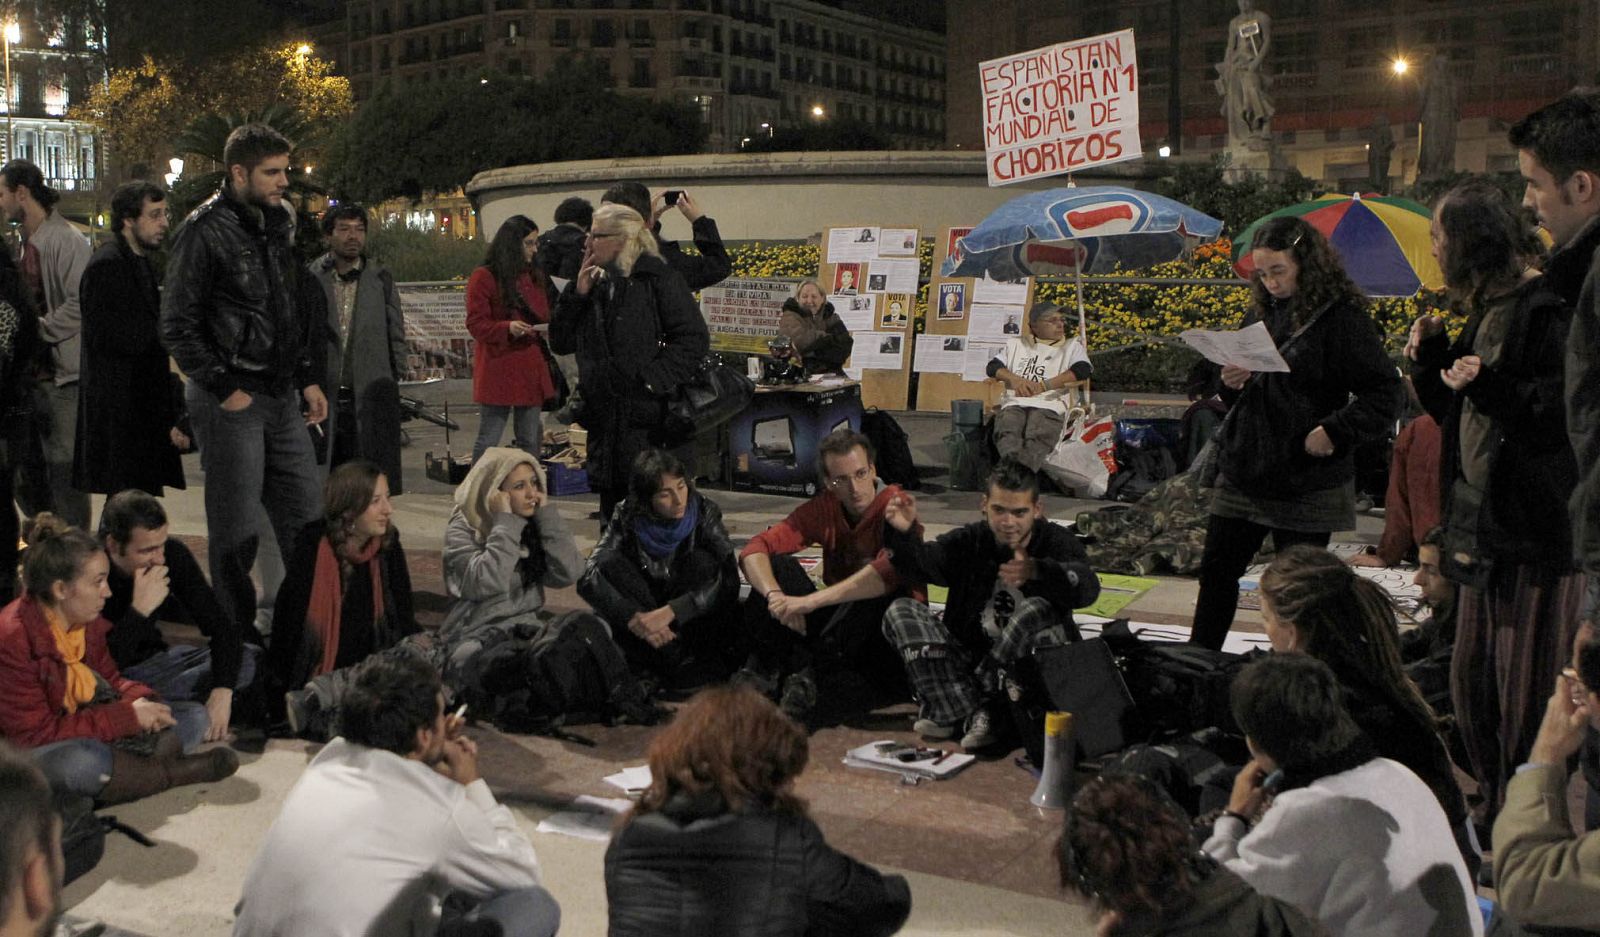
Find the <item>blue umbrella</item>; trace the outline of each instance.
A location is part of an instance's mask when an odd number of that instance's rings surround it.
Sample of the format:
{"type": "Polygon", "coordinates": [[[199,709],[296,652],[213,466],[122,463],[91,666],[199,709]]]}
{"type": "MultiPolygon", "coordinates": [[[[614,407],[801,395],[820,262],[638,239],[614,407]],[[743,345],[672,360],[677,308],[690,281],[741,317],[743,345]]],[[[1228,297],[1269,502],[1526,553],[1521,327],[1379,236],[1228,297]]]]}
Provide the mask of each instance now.
{"type": "Polygon", "coordinates": [[[958,254],[947,259],[941,271],[944,276],[986,276],[998,280],[1016,280],[1032,276],[1057,276],[1108,273],[1118,268],[1137,268],[1172,260],[1194,245],[1215,239],[1221,232],[1222,222],[1176,201],[1154,194],[1117,186],[1064,187],[1030,194],[1008,201],[957,242],[958,254]]]}

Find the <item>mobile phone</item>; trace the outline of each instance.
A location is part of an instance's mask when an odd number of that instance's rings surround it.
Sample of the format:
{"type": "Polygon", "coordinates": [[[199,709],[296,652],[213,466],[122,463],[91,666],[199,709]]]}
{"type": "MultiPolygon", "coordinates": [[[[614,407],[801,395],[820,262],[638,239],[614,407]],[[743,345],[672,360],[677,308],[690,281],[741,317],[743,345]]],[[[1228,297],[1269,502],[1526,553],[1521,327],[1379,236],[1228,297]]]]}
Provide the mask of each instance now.
{"type": "Polygon", "coordinates": [[[1284,779],[1283,771],[1279,769],[1268,774],[1263,780],[1261,786],[1262,790],[1268,793],[1275,793],[1282,784],[1284,779]]]}
{"type": "Polygon", "coordinates": [[[684,190],[666,190],[663,194],[663,199],[666,206],[675,206],[684,190]]]}

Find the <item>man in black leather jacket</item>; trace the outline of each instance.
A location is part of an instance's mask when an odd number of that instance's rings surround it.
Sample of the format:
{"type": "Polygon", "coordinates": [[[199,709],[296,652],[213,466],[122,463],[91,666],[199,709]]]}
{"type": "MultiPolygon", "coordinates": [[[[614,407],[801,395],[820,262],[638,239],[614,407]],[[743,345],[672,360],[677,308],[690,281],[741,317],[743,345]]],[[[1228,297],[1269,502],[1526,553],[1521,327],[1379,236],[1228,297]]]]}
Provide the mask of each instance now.
{"type": "Polygon", "coordinates": [[[292,254],[293,215],[282,197],[288,186],[289,142],[269,126],[250,123],[231,132],[223,153],[228,175],[220,191],[193,211],[177,234],[168,264],[161,313],[161,341],[189,379],[187,401],[206,476],[205,494],[211,580],[225,607],[242,624],[253,620],[256,600],[249,573],[257,552],[256,504],[264,506],[279,544],[292,544],[298,531],[316,519],[321,499],[314,455],[306,424],[321,424],[328,408],[311,355],[311,332],[294,299],[299,268],[292,254]]]}

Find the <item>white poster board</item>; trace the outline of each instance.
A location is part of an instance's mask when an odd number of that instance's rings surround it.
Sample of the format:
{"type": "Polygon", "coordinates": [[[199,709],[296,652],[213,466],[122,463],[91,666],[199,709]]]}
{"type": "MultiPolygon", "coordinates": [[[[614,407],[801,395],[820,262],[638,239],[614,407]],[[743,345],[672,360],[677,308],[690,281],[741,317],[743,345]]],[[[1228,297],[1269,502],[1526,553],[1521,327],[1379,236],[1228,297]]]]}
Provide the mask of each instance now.
{"type": "Polygon", "coordinates": [[[979,63],[989,186],[998,186],[1070,172],[1143,156],[1139,132],[1138,73],[1133,30],[1129,29],[1045,47],[979,63]]]}

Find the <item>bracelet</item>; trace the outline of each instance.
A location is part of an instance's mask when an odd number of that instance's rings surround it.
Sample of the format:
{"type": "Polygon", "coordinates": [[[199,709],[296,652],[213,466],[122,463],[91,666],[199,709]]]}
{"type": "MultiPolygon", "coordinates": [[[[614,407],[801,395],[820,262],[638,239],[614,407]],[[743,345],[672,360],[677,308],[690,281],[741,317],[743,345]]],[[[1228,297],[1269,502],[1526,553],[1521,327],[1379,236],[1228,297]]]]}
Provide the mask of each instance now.
{"type": "Polygon", "coordinates": [[[1241,813],[1231,810],[1223,810],[1223,816],[1230,817],[1238,820],[1248,828],[1252,825],[1251,820],[1241,813]]]}

